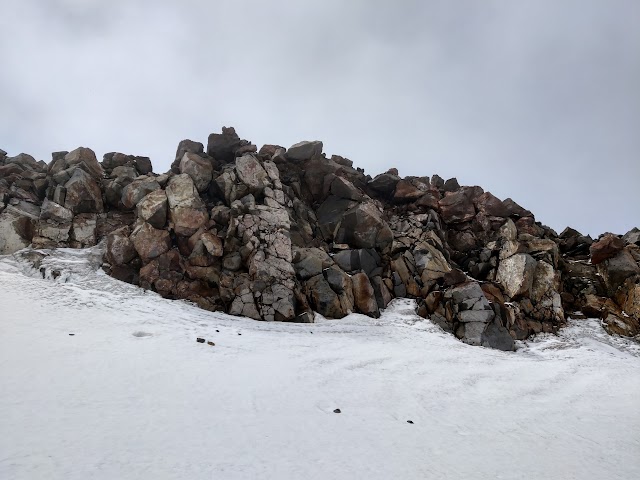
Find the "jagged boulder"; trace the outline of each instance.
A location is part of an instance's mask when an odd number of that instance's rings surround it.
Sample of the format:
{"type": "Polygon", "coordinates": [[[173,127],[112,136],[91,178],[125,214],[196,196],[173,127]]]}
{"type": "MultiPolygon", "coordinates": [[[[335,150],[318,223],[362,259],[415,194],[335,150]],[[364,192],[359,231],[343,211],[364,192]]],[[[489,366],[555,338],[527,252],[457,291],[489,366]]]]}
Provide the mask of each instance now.
{"type": "Polygon", "coordinates": [[[149,193],[140,200],[137,204],[137,214],[138,218],[154,227],[161,230],[166,224],[168,208],[167,196],[164,190],[158,189],[149,193]]]}
{"type": "Polygon", "coordinates": [[[614,295],[620,286],[621,287],[627,279],[640,275],[640,267],[633,256],[628,249],[622,249],[614,256],[605,260],[598,264],[598,270],[604,281],[609,295],[614,295]]]}
{"type": "Polygon", "coordinates": [[[390,196],[395,190],[397,185],[400,181],[400,177],[398,175],[396,169],[395,173],[390,172],[390,171],[376,176],[375,178],[368,183],[368,187],[380,195],[385,196],[390,196]]]}
{"type": "Polygon", "coordinates": [[[71,210],[74,214],[85,213],[101,213],[103,210],[102,191],[94,179],[82,169],[78,168],[73,171],[72,177],[64,184],[65,192],[65,208],[71,210]]]}
{"type": "Polygon", "coordinates": [[[130,210],[134,209],[141,200],[151,192],[161,189],[160,185],[155,178],[146,176],[140,176],[126,185],[122,190],[121,203],[125,209],[130,210]]]}
{"type": "Polygon", "coordinates": [[[233,161],[237,150],[243,145],[243,142],[236,133],[234,127],[222,127],[222,134],[213,133],[209,135],[207,146],[207,154],[219,161],[225,163],[229,163],[233,161]]]}
{"type": "Polygon", "coordinates": [[[171,247],[171,239],[168,231],[157,229],[147,223],[143,223],[136,227],[131,235],[134,247],[139,256],[146,262],[155,258],[167,252],[171,247]]]}
{"type": "Polygon", "coordinates": [[[76,166],[83,170],[95,179],[101,179],[104,173],[103,169],[97,159],[95,154],[90,148],[80,147],[66,154],[64,158],[64,168],[76,166]]]}
{"type": "Polygon", "coordinates": [[[173,228],[176,234],[184,236],[191,236],[208,222],[209,216],[204,204],[200,197],[193,181],[189,175],[185,174],[181,174],[175,176],[170,179],[167,185],[166,192],[169,208],[169,218],[173,224],[173,228]]]}
{"type": "Polygon", "coordinates": [[[354,304],[359,312],[372,317],[377,318],[381,315],[380,314],[374,291],[367,275],[361,272],[356,274],[351,277],[353,288],[354,304]]]}
{"type": "Polygon", "coordinates": [[[427,184],[416,179],[403,179],[396,184],[393,196],[393,201],[396,203],[410,203],[420,199],[428,193],[429,187],[427,184]]]}
{"type": "Polygon", "coordinates": [[[325,317],[330,318],[342,318],[348,313],[344,310],[337,293],[336,293],[321,273],[306,281],[305,286],[310,303],[313,309],[325,317]]]}
{"type": "Polygon", "coordinates": [[[473,345],[482,345],[483,341],[483,335],[487,327],[495,318],[495,314],[482,289],[477,282],[467,282],[449,289],[444,294],[444,300],[448,305],[448,309],[451,313],[451,319],[454,323],[456,336],[466,343],[473,345]]]}
{"type": "Polygon", "coordinates": [[[10,254],[28,246],[32,241],[36,228],[40,213],[39,207],[23,201],[17,201],[6,206],[0,213],[0,255],[10,254]]]}
{"type": "Polygon", "coordinates": [[[129,263],[137,256],[137,252],[133,242],[130,237],[131,231],[129,227],[122,227],[107,235],[105,256],[108,262],[112,265],[124,265],[129,263]]]}
{"type": "Polygon", "coordinates": [[[502,201],[489,192],[485,192],[475,199],[475,205],[478,211],[488,216],[499,217],[508,217],[510,213],[502,201]]]}
{"type": "Polygon", "coordinates": [[[236,160],[236,167],[235,167],[238,179],[248,187],[250,193],[255,195],[262,194],[265,188],[271,186],[271,183],[268,174],[256,157],[250,154],[246,154],[236,160]]]}
{"type": "Polygon", "coordinates": [[[210,161],[195,153],[185,152],[181,160],[179,166],[180,173],[189,175],[193,181],[199,193],[207,190],[212,180],[213,167],[210,161]]]}
{"type": "Polygon", "coordinates": [[[335,242],[340,243],[344,243],[357,248],[374,248],[383,251],[389,247],[393,240],[393,234],[387,223],[383,220],[380,212],[373,203],[362,203],[347,211],[336,228],[335,242]]]}
{"type": "Polygon", "coordinates": [[[322,154],[323,144],[321,141],[302,141],[291,146],[286,153],[287,158],[294,161],[301,161],[308,160],[314,157],[322,154]]]}
{"type": "Polygon", "coordinates": [[[474,198],[483,193],[479,187],[466,187],[453,191],[449,191],[438,203],[442,218],[445,222],[450,224],[466,222],[472,220],[476,214],[474,203],[474,198]]]}
{"type": "Polygon", "coordinates": [[[596,265],[604,261],[617,255],[625,246],[625,241],[617,236],[610,234],[606,234],[600,239],[592,244],[590,247],[591,262],[596,265]]]}
{"type": "Polygon", "coordinates": [[[82,213],[74,216],[70,237],[70,240],[75,248],[84,248],[95,245],[97,241],[97,214],[89,213],[82,213]]]}
{"type": "Polygon", "coordinates": [[[640,230],[636,227],[635,227],[625,234],[622,238],[626,243],[640,245],[640,230]]]}

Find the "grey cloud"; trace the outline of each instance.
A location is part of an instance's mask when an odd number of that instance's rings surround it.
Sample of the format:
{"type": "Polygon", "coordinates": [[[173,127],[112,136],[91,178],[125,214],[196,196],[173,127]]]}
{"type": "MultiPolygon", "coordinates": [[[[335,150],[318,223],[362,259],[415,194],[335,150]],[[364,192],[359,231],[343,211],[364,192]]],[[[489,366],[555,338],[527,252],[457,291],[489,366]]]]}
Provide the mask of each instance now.
{"type": "Polygon", "coordinates": [[[534,212],[540,221],[560,230],[568,224],[593,235],[608,230],[622,233],[640,223],[636,208],[639,202],[640,100],[640,29],[636,28],[640,5],[634,1],[415,1],[391,2],[376,0],[305,2],[218,1],[24,0],[4,7],[0,23],[0,106],[0,147],[14,154],[24,150],[46,160],[51,151],[85,145],[101,153],[116,150],[151,156],[157,171],[167,169],[180,139],[206,140],[207,134],[229,124],[253,142],[289,145],[303,139],[323,139],[326,152],[345,155],[373,175],[395,165],[403,175],[457,176],[462,184],[478,184],[502,198],[511,197],[534,212]]]}

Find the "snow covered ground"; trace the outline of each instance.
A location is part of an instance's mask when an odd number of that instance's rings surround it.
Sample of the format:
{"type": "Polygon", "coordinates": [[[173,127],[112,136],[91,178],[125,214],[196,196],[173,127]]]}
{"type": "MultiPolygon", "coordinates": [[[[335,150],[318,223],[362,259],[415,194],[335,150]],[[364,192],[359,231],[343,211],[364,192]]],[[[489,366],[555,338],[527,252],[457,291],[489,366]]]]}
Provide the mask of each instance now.
{"type": "Polygon", "coordinates": [[[507,353],[464,345],[414,314],[411,301],[395,301],[379,321],[358,315],[309,325],[266,323],[202,311],[184,302],[171,302],[96,272],[100,256],[97,250],[58,250],[42,261],[46,279],[19,256],[0,257],[0,479],[563,479],[640,479],[640,347],[629,341],[608,336],[594,320],[574,322],[558,336],[543,336],[520,345],[516,353],[507,353]],[[215,346],[195,342],[198,335],[214,342],[215,346]]]}

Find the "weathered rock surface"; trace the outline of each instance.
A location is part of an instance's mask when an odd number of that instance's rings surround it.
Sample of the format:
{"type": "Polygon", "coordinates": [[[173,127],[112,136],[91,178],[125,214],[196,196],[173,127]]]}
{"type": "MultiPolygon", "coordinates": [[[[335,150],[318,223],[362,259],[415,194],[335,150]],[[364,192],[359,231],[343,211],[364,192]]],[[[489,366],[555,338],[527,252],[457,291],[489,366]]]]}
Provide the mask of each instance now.
{"type": "Polygon", "coordinates": [[[320,141],[303,141],[293,145],[287,150],[286,154],[289,159],[296,161],[301,161],[308,160],[318,155],[322,154],[323,147],[323,143],[320,141]]]}

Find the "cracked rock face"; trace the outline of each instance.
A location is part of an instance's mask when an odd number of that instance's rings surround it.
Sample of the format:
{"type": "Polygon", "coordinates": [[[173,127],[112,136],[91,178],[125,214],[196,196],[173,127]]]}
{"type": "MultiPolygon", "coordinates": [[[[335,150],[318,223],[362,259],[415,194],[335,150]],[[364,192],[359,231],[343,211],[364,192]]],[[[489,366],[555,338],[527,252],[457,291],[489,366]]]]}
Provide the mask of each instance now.
{"type": "Polygon", "coordinates": [[[259,148],[239,137],[232,127],[210,135],[206,145],[192,140],[180,141],[169,173],[154,174],[149,158],[116,152],[106,153],[101,164],[88,147],[53,153],[49,165],[24,153],[12,157],[0,151],[0,255],[28,247],[85,247],[106,239],[105,269],[112,277],[151,289],[168,298],[187,299],[208,310],[217,310],[265,321],[313,322],[315,311],[326,318],[341,318],[353,312],[376,317],[395,298],[412,298],[418,303],[417,312],[470,345],[513,350],[515,341],[542,332],[553,333],[564,324],[566,313],[581,311],[600,318],[611,334],[636,335],[640,332],[640,239],[637,228],[622,236],[608,234],[594,240],[570,228],[559,234],[535,221],[533,214],[510,199],[501,200],[479,187],[460,186],[455,178],[445,181],[437,175],[403,178],[395,168],[372,179],[345,157],[324,155],[322,141],[301,142],[286,149],[275,144],[259,148]]]}

